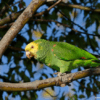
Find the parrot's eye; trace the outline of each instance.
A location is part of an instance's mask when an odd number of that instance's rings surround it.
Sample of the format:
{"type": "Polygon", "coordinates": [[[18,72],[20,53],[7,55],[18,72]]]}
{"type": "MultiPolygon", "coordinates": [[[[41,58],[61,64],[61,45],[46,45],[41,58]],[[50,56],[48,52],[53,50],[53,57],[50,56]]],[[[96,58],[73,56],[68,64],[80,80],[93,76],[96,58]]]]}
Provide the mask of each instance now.
{"type": "Polygon", "coordinates": [[[35,46],[31,46],[32,50],[34,47],[35,46]]]}

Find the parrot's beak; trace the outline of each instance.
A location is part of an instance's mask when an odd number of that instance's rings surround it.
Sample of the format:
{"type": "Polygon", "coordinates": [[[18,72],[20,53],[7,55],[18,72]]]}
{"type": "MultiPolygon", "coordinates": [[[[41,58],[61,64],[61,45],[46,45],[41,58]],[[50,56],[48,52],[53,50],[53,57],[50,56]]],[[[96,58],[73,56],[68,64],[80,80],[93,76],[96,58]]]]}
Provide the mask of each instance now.
{"type": "Polygon", "coordinates": [[[30,53],[32,52],[26,51],[26,56],[30,59],[32,57],[34,56],[30,53]]]}

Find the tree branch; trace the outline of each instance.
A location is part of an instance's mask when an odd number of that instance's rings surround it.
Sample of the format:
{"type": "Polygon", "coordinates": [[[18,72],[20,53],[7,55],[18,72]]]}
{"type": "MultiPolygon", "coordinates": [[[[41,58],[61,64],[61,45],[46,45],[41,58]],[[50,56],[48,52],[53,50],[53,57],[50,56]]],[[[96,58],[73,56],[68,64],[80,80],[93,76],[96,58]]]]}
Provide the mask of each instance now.
{"type": "Polygon", "coordinates": [[[100,9],[91,9],[90,7],[86,7],[78,5],[72,4],[66,4],[65,6],[73,8],[77,8],[82,10],[95,12],[100,12],[100,9]]]}
{"type": "Polygon", "coordinates": [[[40,13],[35,14],[34,16],[36,17],[37,16],[41,16],[42,15],[48,11],[50,11],[50,9],[51,9],[60,3],[62,0],[58,0],[57,2],[52,5],[47,9],[45,9],[47,10],[40,13]]]}
{"type": "MultiPolygon", "coordinates": [[[[0,28],[6,28],[8,26],[3,24],[7,24],[7,23],[12,21],[16,19],[17,19],[17,17],[23,12],[21,11],[20,11],[16,13],[13,13],[10,15],[0,20],[0,25],[4,25],[5,26],[0,26],[0,28]]],[[[47,11],[51,11],[49,10],[51,9],[61,2],[63,0],[60,0],[58,1],[51,6],[45,11],[38,13],[32,16],[36,16],[34,17],[39,16],[40,16],[47,12],[47,11]]]]}
{"type": "MultiPolygon", "coordinates": [[[[73,28],[66,24],[64,24],[60,22],[54,20],[48,19],[29,19],[33,21],[38,21],[43,22],[41,21],[46,22],[55,22],[56,24],[59,23],[59,24],[65,26],[63,27],[67,27],[71,29],[75,32],[77,32],[81,34],[91,35],[92,36],[96,36],[100,37],[100,35],[92,34],[91,34],[84,32],[79,31],[73,28]]],[[[0,29],[8,27],[9,27],[14,23],[11,23],[7,25],[0,26],[0,29]]],[[[41,14],[40,12],[39,14],[41,14]]]]}
{"type": "MultiPolygon", "coordinates": [[[[51,5],[53,6],[51,6],[45,11],[35,14],[34,16],[40,16],[44,14],[44,13],[48,11],[52,8],[57,5],[60,6],[66,7],[77,8],[83,10],[96,12],[100,12],[100,9],[91,9],[91,8],[78,5],[70,4],[62,3],[61,4],[59,0],[57,3],[56,1],[55,5],[54,2],[46,2],[46,4],[51,5]],[[52,5],[53,3],[54,5],[52,5]]],[[[11,20],[9,16],[5,18],[1,20],[0,21],[0,25],[6,24],[9,20],[9,23],[11,20]],[[6,20],[7,18],[8,20],[6,20]],[[10,19],[8,19],[8,18],[9,18],[10,19]],[[6,23],[6,21],[7,21],[7,22],[6,23]],[[5,22],[5,23],[4,24],[4,22],[5,22]]],[[[12,14],[10,15],[13,20],[15,20],[18,16],[17,17],[18,13],[20,14],[18,15],[20,15],[22,11],[18,12],[17,11],[17,16],[16,14],[15,12],[12,16],[12,14]],[[14,15],[15,15],[15,16],[14,17],[14,15]]]]}
{"type": "Polygon", "coordinates": [[[43,22],[41,21],[46,22],[52,22],[59,23],[59,24],[69,28],[73,30],[75,32],[77,32],[83,34],[94,36],[96,36],[100,37],[100,35],[91,34],[84,32],[83,32],[76,30],[68,25],[66,24],[64,24],[60,22],[54,20],[48,19],[29,19],[35,21],[39,21],[43,22]]]}
{"type": "Polygon", "coordinates": [[[32,2],[30,4],[23,12],[14,23],[8,31],[4,36],[0,42],[0,59],[2,55],[7,48],[8,46],[14,38],[23,27],[32,16],[39,7],[44,3],[45,3],[46,0],[32,0],[32,2]]]}
{"type": "Polygon", "coordinates": [[[16,51],[26,51],[23,49],[11,46],[8,46],[8,48],[16,51]]]}
{"type": "Polygon", "coordinates": [[[84,31],[86,32],[88,31],[84,29],[84,28],[72,21],[71,20],[71,19],[66,16],[62,11],[58,11],[66,18],[73,24],[77,26],[84,31]]]}
{"type": "Polygon", "coordinates": [[[0,90],[9,91],[21,91],[34,90],[38,90],[43,88],[53,86],[57,86],[55,85],[59,86],[64,83],[67,84],[65,83],[69,83],[75,80],[85,77],[92,75],[96,75],[100,74],[100,68],[98,67],[94,68],[87,69],[83,71],[79,71],[75,73],[70,73],[63,76],[62,75],[60,79],[60,77],[51,78],[43,80],[37,80],[33,82],[21,83],[12,83],[0,82],[0,90]]]}
{"type": "Polygon", "coordinates": [[[10,15],[0,20],[0,25],[2,25],[7,24],[7,23],[15,20],[22,12],[23,11],[19,11],[21,12],[13,13],[10,15]]]}
{"type": "Polygon", "coordinates": [[[14,22],[11,23],[6,25],[0,26],[0,29],[2,29],[10,27],[13,23],[14,22]]]}
{"type": "MultiPolygon", "coordinates": [[[[82,5],[71,4],[65,3],[61,2],[63,3],[58,4],[58,6],[67,7],[80,9],[86,11],[98,12],[99,14],[100,10],[100,9],[91,9],[90,7],[80,6],[82,5]]],[[[45,4],[51,5],[55,2],[48,2],[45,4]]]]}
{"type": "MultiPolygon", "coordinates": [[[[18,19],[16,18],[21,14],[23,10],[16,13],[13,13],[10,15],[0,20],[0,25],[1,25],[8,24],[6,23],[16,20],[14,19],[18,19]]],[[[32,16],[36,16],[34,17],[39,16],[40,16],[47,12],[47,11],[51,11],[49,10],[51,9],[61,2],[63,0],[59,0],[51,6],[45,11],[38,13],[32,16]]],[[[6,26],[0,26],[0,28],[4,27],[6,26]]]]}

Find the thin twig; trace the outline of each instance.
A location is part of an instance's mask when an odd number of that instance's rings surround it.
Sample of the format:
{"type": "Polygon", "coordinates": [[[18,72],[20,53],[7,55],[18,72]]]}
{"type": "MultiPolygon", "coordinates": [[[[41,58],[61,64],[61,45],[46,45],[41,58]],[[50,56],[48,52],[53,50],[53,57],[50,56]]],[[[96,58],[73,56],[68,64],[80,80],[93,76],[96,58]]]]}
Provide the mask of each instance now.
{"type": "MultiPolygon", "coordinates": [[[[100,37],[100,35],[90,34],[88,32],[88,34],[85,32],[83,32],[76,30],[68,25],[66,24],[64,24],[60,22],[53,20],[49,19],[45,20],[47,19],[29,19],[33,21],[38,21],[51,22],[59,23],[59,24],[69,28],[73,30],[75,32],[77,32],[83,34],[94,36],[96,36],[100,37]]],[[[6,28],[11,26],[13,23],[11,23],[7,25],[0,26],[0,29],[6,28]]]]}
{"type": "Polygon", "coordinates": [[[66,4],[64,5],[72,8],[77,8],[82,10],[95,12],[100,12],[100,9],[92,9],[89,7],[85,7],[80,5],[70,4],[66,4]]]}
{"type": "Polygon", "coordinates": [[[99,93],[93,89],[86,87],[80,82],[77,80],[77,81],[81,86],[82,87],[89,91],[91,91],[97,94],[99,93]]]}
{"type": "MultiPolygon", "coordinates": [[[[80,5],[76,4],[78,5],[74,4],[70,4],[61,2],[61,3],[58,4],[58,6],[65,7],[75,8],[80,9],[86,11],[98,12],[99,14],[100,10],[100,9],[92,9],[92,8],[80,5]]],[[[55,2],[46,2],[47,5],[51,5],[55,2]]]]}
{"type": "Polygon", "coordinates": [[[26,51],[23,49],[11,46],[8,46],[8,48],[9,48],[16,51],[26,51]]]}
{"type": "Polygon", "coordinates": [[[81,29],[86,32],[88,31],[84,29],[84,28],[77,24],[72,21],[71,20],[71,19],[66,16],[63,12],[59,11],[62,15],[66,18],[73,24],[78,26],[79,28],[80,26],[80,30],[81,29]]]}
{"type": "Polygon", "coordinates": [[[47,9],[45,9],[47,10],[40,13],[34,15],[35,17],[38,16],[42,15],[46,12],[51,10],[49,9],[51,9],[60,3],[62,0],[59,0],[51,6],[47,9]]]}
{"type": "Polygon", "coordinates": [[[53,20],[49,19],[45,20],[47,19],[31,19],[29,20],[38,21],[51,22],[59,23],[59,24],[69,28],[76,32],[84,34],[93,36],[97,36],[100,37],[100,35],[90,34],[88,32],[88,34],[85,32],[83,32],[76,30],[68,25],[66,24],[64,24],[60,22],[53,20]]]}
{"type": "Polygon", "coordinates": [[[13,23],[11,23],[6,25],[0,26],[0,29],[2,29],[10,27],[13,23]]]}

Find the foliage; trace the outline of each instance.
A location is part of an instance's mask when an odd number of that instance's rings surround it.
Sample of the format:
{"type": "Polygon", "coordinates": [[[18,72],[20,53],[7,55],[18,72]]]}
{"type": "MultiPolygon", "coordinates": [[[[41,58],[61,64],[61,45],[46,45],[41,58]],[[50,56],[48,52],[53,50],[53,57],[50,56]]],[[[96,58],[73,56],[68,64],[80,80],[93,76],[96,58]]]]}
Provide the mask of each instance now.
{"type": "MultiPolygon", "coordinates": [[[[11,46],[24,49],[26,44],[38,38],[47,39],[51,41],[65,41],[81,48],[87,50],[92,53],[99,55],[100,52],[99,47],[100,22],[99,13],[92,10],[95,9],[100,9],[100,3],[98,3],[98,0],[69,0],[69,4],[74,4],[91,8],[91,10],[89,11],[68,7],[67,5],[62,7],[60,5],[53,8],[48,12],[47,12],[42,15],[37,17],[33,16],[34,21],[30,20],[25,26],[18,34],[11,43],[10,46],[11,46]],[[37,19],[41,19],[42,20],[37,20],[37,19]],[[54,21],[58,21],[58,23],[56,22],[54,21]]],[[[8,47],[8,48],[5,52],[0,61],[0,68],[1,66],[0,74],[0,78],[2,82],[9,82],[13,83],[20,82],[28,82],[32,81],[45,79],[47,78],[54,77],[53,73],[55,72],[55,71],[42,64],[38,64],[38,62],[33,58],[30,60],[26,58],[25,53],[24,51],[20,51],[12,49],[8,47]]],[[[95,96],[99,93],[100,89],[99,80],[99,76],[94,76],[93,74],[93,76],[79,80],[78,80],[74,83],[73,81],[73,88],[71,91],[71,95],[68,95],[65,91],[69,89],[66,85],[66,90],[64,90],[55,86],[56,87],[51,87],[52,89],[52,94],[50,95],[55,95],[58,90],[59,90],[59,92],[56,98],[52,98],[55,99],[59,98],[59,100],[63,100],[66,98],[69,100],[74,98],[76,100],[84,98],[89,98],[93,95],[95,96]],[[60,91],[64,91],[63,93],[60,91]],[[77,84],[77,86],[74,85],[77,84]]],[[[28,3],[23,0],[18,1],[20,2],[14,3],[17,1],[13,0],[2,0],[0,4],[1,13],[0,14],[0,18],[1,20],[7,16],[11,13],[11,15],[14,11],[15,13],[24,8],[26,4],[28,3]],[[3,10],[4,8],[5,6],[5,10],[3,10]]],[[[39,98],[39,94],[40,90],[37,91],[16,92],[6,92],[7,94],[5,97],[4,92],[5,91],[0,91],[0,99],[9,98],[10,96],[16,98],[18,96],[23,100],[31,99],[32,100],[39,98]]],[[[5,28],[0,28],[0,40],[5,35],[9,28],[9,26],[5,28]]],[[[45,9],[51,5],[50,3],[46,3],[46,4],[40,7],[36,12],[37,13],[44,11],[45,9]]],[[[13,22],[12,20],[11,22],[4,24],[6,25],[13,22]]],[[[41,90],[43,92],[44,94],[44,90],[41,90]]],[[[71,88],[70,85],[69,88],[71,88]]]]}

